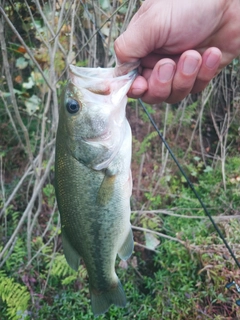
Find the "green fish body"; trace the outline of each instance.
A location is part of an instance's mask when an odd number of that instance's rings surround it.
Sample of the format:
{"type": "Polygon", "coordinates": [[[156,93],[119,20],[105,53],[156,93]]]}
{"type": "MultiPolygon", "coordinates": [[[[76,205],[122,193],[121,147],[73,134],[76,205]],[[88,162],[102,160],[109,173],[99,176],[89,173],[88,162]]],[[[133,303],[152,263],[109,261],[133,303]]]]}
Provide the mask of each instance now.
{"type": "Polygon", "coordinates": [[[133,249],[133,238],[130,221],[130,198],[132,190],[132,182],[130,166],[131,158],[131,130],[125,115],[125,109],[127,101],[126,94],[136,75],[135,71],[123,76],[114,78],[114,68],[100,69],[82,68],[71,66],[70,79],[66,87],[59,113],[59,122],[56,141],[56,150],[55,173],[56,194],[61,220],[61,225],[63,249],[67,262],[73,269],[77,270],[79,266],[81,257],[85,263],[88,274],[92,308],[94,315],[98,315],[107,311],[111,304],[123,307],[126,305],[126,298],[121,284],[115,272],[115,262],[117,253],[121,259],[126,260],[131,256],[133,249]]]}

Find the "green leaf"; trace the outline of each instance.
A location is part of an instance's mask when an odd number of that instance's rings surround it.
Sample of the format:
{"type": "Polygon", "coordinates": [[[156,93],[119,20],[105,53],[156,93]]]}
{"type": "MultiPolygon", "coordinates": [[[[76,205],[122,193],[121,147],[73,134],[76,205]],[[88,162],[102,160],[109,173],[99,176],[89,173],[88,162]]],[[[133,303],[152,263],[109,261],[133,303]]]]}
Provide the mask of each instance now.
{"type": "MultiPolygon", "coordinates": [[[[11,97],[11,93],[9,92],[1,92],[1,96],[5,98],[11,97]]],[[[13,89],[15,90],[13,90],[15,94],[19,94],[20,95],[24,93],[19,90],[13,89]]]]}
{"type": "Polygon", "coordinates": [[[41,101],[36,95],[32,95],[29,99],[25,100],[25,102],[24,102],[27,109],[27,113],[28,111],[29,115],[31,115],[37,111],[38,109],[39,111],[39,106],[41,102],[41,101]]]}
{"type": "Polygon", "coordinates": [[[29,82],[24,82],[22,86],[23,86],[23,88],[27,89],[31,89],[35,84],[31,76],[30,78],[29,76],[28,81],[29,82]]]}
{"type": "Polygon", "coordinates": [[[213,171],[212,167],[208,166],[206,166],[205,170],[204,168],[204,172],[208,173],[206,172],[212,172],[213,171]]]}
{"type": "Polygon", "coordinates": [[[16,62],[16,67],[20,69],[20,70],[25,69],[28,65],[28,61],[23,57],[21,57],[17,59],[16,62]]]}
{"type": "Polygon", "coordinates": [[[62,283],[62,285],[68,285],[74,282],[75,280],[76,282],[77,276],[77,272],[76,274],[68,276],[61,281],[62,283]]]}
{"type": "Polygon", "coordinates": [[[197,156],[196,155],[193,159],[198,162],[199,160],[200,162],[201,158],[197,156]]]}
{"type": "Polygon", "coordinates": [[[151,250],[155,250],[155,248],[159,245],[160,241],[151,233],[146,232],[145,236],[146,246],[147,248],[151,250]]]}
{"type": "Polygon", "coordinates": [[[101,9],[106,10],[106,9],[110,9],[110,1],[108,0],[100,0],[100,5],[101,9]]]}

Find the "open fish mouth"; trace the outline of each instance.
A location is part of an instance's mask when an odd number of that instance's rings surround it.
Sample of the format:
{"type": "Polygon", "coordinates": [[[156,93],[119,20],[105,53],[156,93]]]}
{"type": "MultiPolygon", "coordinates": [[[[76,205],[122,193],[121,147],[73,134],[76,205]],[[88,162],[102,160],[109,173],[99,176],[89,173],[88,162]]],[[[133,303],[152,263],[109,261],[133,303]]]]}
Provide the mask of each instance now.
{"type": "Polygon", "coordinates": [[[70,79],[75,86],[80,87],[88,90],[94,93],[105,96],[110,95],[113,90],[115,90],[116,85],[118,87],[120,86],[116,84],[121,83],[125,84],[129,79],[129,83],[136,77],[138,72],[136,68],[127,74],[117,77],[115,75],[115,68],[91,68],[77,67],[70,64],[70,79]]]}
{"type": "Polygon", "coordinates": [[[121,79],[122,77],[126,78],[126,75],[131,79],[136,76],[137,72],[138,72],[136,68],[128,73],[123,75],[117,76],[116,77],[114,70],[116,69],[114,68],[91,68],[81,67],[77,67],[73,65],[69,65],[69,68],[72,73],[79,77],[81,77],[90,79],[94,78],[97,79],[103,79],[115,77],[118,79],[121,79]]]}

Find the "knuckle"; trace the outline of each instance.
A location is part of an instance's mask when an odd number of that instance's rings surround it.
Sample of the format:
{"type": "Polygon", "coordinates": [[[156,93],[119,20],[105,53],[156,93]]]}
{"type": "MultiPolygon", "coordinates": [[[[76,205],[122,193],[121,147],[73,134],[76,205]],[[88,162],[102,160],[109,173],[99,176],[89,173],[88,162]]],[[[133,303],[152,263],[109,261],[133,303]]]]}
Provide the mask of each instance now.
{"type": "Polygon", "coordinates": [[[190,92],[193,85],[192,81],[191,83],[182,81],[183,82],[181,82],[174,84],[174,86],[172,92],[174,94],[178,93],[182,94],[190,92]]]}

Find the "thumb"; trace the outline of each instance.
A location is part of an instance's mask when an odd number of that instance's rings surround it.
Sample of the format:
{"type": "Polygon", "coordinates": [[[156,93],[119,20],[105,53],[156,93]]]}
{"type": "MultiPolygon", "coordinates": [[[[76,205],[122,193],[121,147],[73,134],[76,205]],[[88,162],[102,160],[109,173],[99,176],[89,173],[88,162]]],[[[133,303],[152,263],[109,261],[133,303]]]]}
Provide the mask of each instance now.
{"type": "Polygon", "coordinates": [[[114,48],[116,56],[115,76],[120,76],[126,74],[140,65],[140,61],[141,55],[139,57],[139,53],[136,50],[137,47],[139,47],[139,39],[137,39],[136,43],[133,43],[132,38],[136,31],[134,27],[130,31],[130,25],[127,30],[116,39],[114,43],[114,48]]]}
{"type": "Polygon", "coordinates": [[[139,26],[135,23],[130,25],[127,30],[116,39],[114,43],[114,48],[116,56],[116,62],[115,75],[118,76],[125,74],[136,68],[140,65],[140,59],[144,57],[153,50],[146,44],[145,37],[147,36],[147,32],[143,35],[140,30],[142,25],[140,21],[139,26]]]}
{"type": "Polygon", "coordinates": [[[130,62],[121,63],[116,56],[116,64],[114,72],[114,76],[118,77],[119,76],[124,75],[135,69],[137,69],[140,64],[140,60],[138,60],[130,62]]]}
{"type": "Polygon", "coordinates": [[[167,39],[168,30],[165,25],[165,28],[161,27],[165,24],[166,18],[168,15],[166,11],[169,11],[169,6],[164,1],[165,11],[161,9],[162,1],[150,0],[146,0],[134,16],[128,26],[127,30],[123,33],[115,40],[114,47],[118,64],[117,69],[118,66],[126,63],[131,64],[139,62],[140,59],[146,57],[150,53],[156,49],[160,49],[167,39]]]}
{"type": "Polygon", "coordinates": [[[161,10],[158,7],[162,1],[150,0],[146,0],[135,14],[128,25],[127,30],[123,33],[115,40],[114,47],[117,58],[120,63],[133,62],[144,57],[155,49],[156,41],[155,42],[156,33],[159,23],[159,11],[161,14],[161,10]]]}
{"type": "Polygon", "coordinates": [[[144,17],[142,15],[140,20],[139,18],[135,22],[130,24],[125,32],[120,35],[114,42],[114,48],[118,62],[122,64],[122,63],[126,63],[135,62],[140,59],[144,57],[155,49],[155,43],[149,38],[153,38],[153,34],[149,29],[145,27],[144,17]]]}

